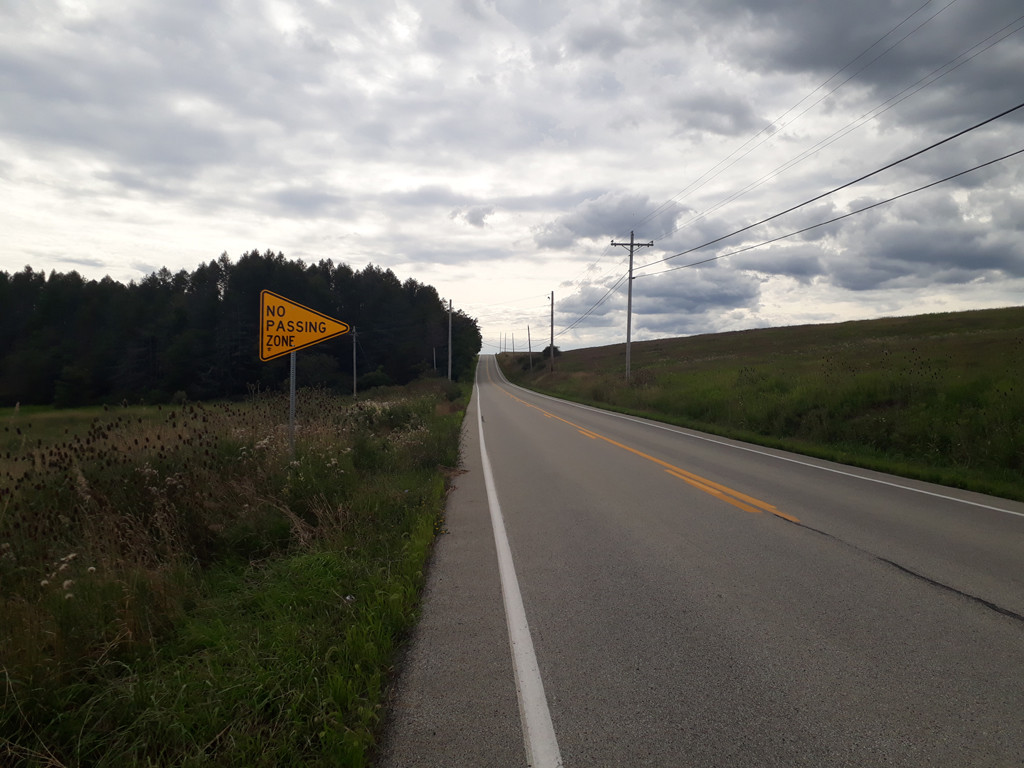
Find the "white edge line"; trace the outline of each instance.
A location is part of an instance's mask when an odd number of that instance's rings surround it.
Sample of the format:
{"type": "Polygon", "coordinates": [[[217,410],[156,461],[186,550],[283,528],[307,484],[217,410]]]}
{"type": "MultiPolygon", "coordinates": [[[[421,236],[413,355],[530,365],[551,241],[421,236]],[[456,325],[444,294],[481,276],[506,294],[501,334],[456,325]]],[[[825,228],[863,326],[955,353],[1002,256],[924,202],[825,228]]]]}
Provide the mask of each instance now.
{"type": "Polygon", "coordinates": [[[577,403],[530,390],[510,382],[496,363],[499,375],[506,384],[539,397],[581,409],[610,416],[694,439],[701,440],[725,447],[748,452],[807,467],[848,477],[976,507],[1024,518],[1024,512],[1020,512],[922,489],[898,483],[821,465],[722,440],[685,430],[681,428],[577,403]]]}
{"type": "Polygon", "coordinates": [[[533,645],[495,485],[491,466],[485,446],[480,390],[477,386],[477,409],[481,459],[496,549],[517,690],[527,764],[533,768],[557,768],[562,762],[533,645]]]}

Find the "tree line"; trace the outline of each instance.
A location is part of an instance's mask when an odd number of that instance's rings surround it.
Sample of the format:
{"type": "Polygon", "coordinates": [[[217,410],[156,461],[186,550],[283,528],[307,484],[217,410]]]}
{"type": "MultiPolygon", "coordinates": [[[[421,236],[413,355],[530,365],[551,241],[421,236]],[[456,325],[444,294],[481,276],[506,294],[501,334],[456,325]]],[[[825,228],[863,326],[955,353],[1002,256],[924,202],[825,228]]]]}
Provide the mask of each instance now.
{"type": "MultiPolygon", "coordinates": [[[[411,279],[400,281],[392,271],[371,265],[360,271],[324,259],[313,265],[286,259],[282,253],[251,251],[234,262],[226,254],[189,272],[163,269],[128,285],[110,279],[84,280],[77,272],[44,274],[27,267],[13,275],[0,270],[0,405],[51,404],[64,407],[111,402],[163,402],[182,397],[199,400],[247,395],[251,387],[276,388],[288,381],[289,356],[266,362],[259,361],[259,295],[268,289],[356,328],[356,372],[362,388],[382,384],[404,384],[435,369],[447,376],[448,309],[434,288],[411,279]]],[[[296,353],[299,385],[321,384],[351,392],[353,338],[348,334],[296,353]]],[[[483,342],[476,320],[459,311],[452,314],[453,378],[468,376],[483,342]]]]}

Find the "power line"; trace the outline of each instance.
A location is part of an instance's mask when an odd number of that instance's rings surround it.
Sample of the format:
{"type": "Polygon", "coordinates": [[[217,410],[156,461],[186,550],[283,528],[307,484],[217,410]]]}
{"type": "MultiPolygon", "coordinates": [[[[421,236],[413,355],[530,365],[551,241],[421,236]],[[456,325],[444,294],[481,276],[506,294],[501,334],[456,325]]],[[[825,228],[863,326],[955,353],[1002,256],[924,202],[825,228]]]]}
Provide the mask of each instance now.
{"type": "Polygon", "coordinates": [[[649,220],[672,203],[700,188],[778,134],[781,129],[790,125],[823,100],[835,92],[869,66],[881,58],[958,0],[951,0],[941,9],[890,46],[791,120],[776,130],[772,131],[760,141],[744,151],[730,163],[727,162],[767,131],[776,126],[803,103],[828,84],[930,4],[934,0],[928,0],[855,57],[841,67],[827,79],[738,147],[676,195],[655,209],[637,224],[641,224],[649,220]]]}
{"type": "MultiPolygon", "coordinates": [[[[825,147],[844,137],[869,120],[877,117],[941,78],[949,74],[991,48],[1011,35],[1021,30],[1021,26],[1013,27],[1020,24],[1024,17],[1021,16],[1001,28],[933,71],[850,123],[846,126],[789,161],[738,193],[724,200],[672,231],[677,231],[689,225],[759,185],[769,178],[791,168],[809,158],[825,147]]],[[[1024,106],[1022,103],[1014,108],[930,146],[891,164],[787,210],[725,236],[696,247],[649,263],[637,269],[643,269],[701,249],[727,238],[772,220],[866,179],[962,135],[1024,106]]],[[[783,119],[801,104],[898,29],[933,1],[929,0],[922,5],[860,54],[838,70],[829,78],[778,117],[772,125],[783,119]]],[[[767,129],[763,129],[748,140],[680,193],[655,209],[640,221],[647,221],[674,201],[691,190],[699,182],[753,141],[767,129]]],[[[833,93],[843,85],[906,39],[912,34],[950,7],[957,0],[951,0],[946,5],[890,46],[848,78],[831,90],[822,99],[833,93]]],[[[607,301],[628,275],[627,273],[620,276],[604,295],[570,325],[558,332],[558,337],[575,328],[607,301]]],[[[820,99],[795,118],[787,123],[785,128],[822,100],[820,99]]],[[[650,274],[662,274],[670,270],[650,274]]],[[[757,147],[752,147],[744,156],[757,147]]],[[[695,264],[706,263],[706,259],[695,264]]],[[[763,144],[766,138],[756,146],[763,144]]],[[[599,260],[605,255],[603,252],[599,260]]]]}
{"type": "Polygon", "coordinates": [[[637,269],[644,269],[662,263],[707,247],[771,221],[792,212],[881,173],[927,152],[1010,114],[1024,107],[1024,102],[970,127],[962,130],[911,154],[903,157],[871,172],[773,215],[702,244],[649,263],[637,269]]]}
{"type": "Polygon", "coordinates": [[[743,247],[733,251],[704,259],[684,265],[674,267],[657,272],[637,275],[637,278],[656,276],[679,270],[698,266],[771,244],[853,216],[895,201],[938,185],[975,171],[1024,153],[1024,148],[995,159],[914,189],[819,223],[755,244],[743,247]]]}
{"type": "MultiPolygon", "coordinates": [[[[808,205],[843,189],[847,188],[887,170],[1014,112],[1024,107],[1024,102],[996,115],[860,177],[799,204],[754,223],[702,244],[652,262],[637,268],[644,269],[702,249],[771,221],[808,205]]],[[[1019,153],[1012,153],[1006,156],[896,197],[842,216],[758,244],[675,268],[654,273],[640,274],[635,277],[650,276],[708,263],[719,259],[778,241],[842,219],[928,188],[1012,156],[1019,153]]],[[[602,305],[631,273],[627,272],[619,278],[597,302],[571,324],[559,332],[556,336],[561,336],[576,327],[602,305]]]]}
{"type": "Polygon", "coordinates": [[[615,282],[598,301],[572,323],[554,335],[560,337],[579,325],[582,321],[588,317],[608,300],[608,299],[614,292],[628,277],[628,271],[618,278],[615,282]]]}
{"type": "Polygon", "coordinates": [[[860,127],[883,114],[938,80],[950,74],[1011,35],[1024,29],[1024,16],[1020,16],[955,57],[863,114],[836,131],[745,187],[699,213],[665,235],[670,235],[687,227],[760,186],[767,181],[796,166],[860,127]],[[997,40],[992,40],[1002,34],[997,40]]]}

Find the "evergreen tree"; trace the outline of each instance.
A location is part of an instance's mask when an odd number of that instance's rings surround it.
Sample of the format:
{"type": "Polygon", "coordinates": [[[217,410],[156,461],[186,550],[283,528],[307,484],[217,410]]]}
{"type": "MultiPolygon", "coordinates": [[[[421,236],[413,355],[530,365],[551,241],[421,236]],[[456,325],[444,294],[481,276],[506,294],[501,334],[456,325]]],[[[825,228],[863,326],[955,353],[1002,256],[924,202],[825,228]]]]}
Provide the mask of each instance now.
{"type": "MultiPolygon", "coordinates": [[[[448,311],[434,288],[411,279],[401,282],[391,270],[371,265],[360,271],[325,260],[310,265],[286,259],[282,253],[250,251],[233,263],[226,254],[189,272],[163,269],[127,286],[109,279],[88,282],[76,273],[42,275],[29,267],[13,275],[0,270],[0,404],[54,403],[64,406],[103,402],[159,402],[184,394],[191,399],[245,396],[250,386],[277,387],[288,379],[288,357],[263,364],[258,354],[260,291],[270,290],[343,321],[358,329],[358,371],[366,383],[404,383],[431,371],[435,354],[446,367],[448,311]]],[[[352,378],[352,337],[340,337],[302,351],[297,359],[301,380],[349,390],[352,378]]],[[[459,311],[453,315],[453,369],[458,376],[469,373],[483,341],[475,320],[459,311]]]]}

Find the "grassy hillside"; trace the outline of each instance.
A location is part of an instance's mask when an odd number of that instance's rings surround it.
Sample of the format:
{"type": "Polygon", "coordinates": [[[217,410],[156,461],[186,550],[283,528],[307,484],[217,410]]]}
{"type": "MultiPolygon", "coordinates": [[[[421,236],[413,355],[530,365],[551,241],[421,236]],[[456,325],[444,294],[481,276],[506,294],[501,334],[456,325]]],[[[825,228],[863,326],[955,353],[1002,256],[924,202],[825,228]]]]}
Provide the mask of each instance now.
{"type": "Polygon", "coordinates": [[[527,355],[500,355],[504,371],[514,382],[552,394],[686,426],[855,464],[1024,500],[1024,307],[829,324],[756,330],[633,343],[631,381],[625,382],[625,344],[570,351],[558,357],[553,375],[536,355],[531,373],[527,355]]]}

